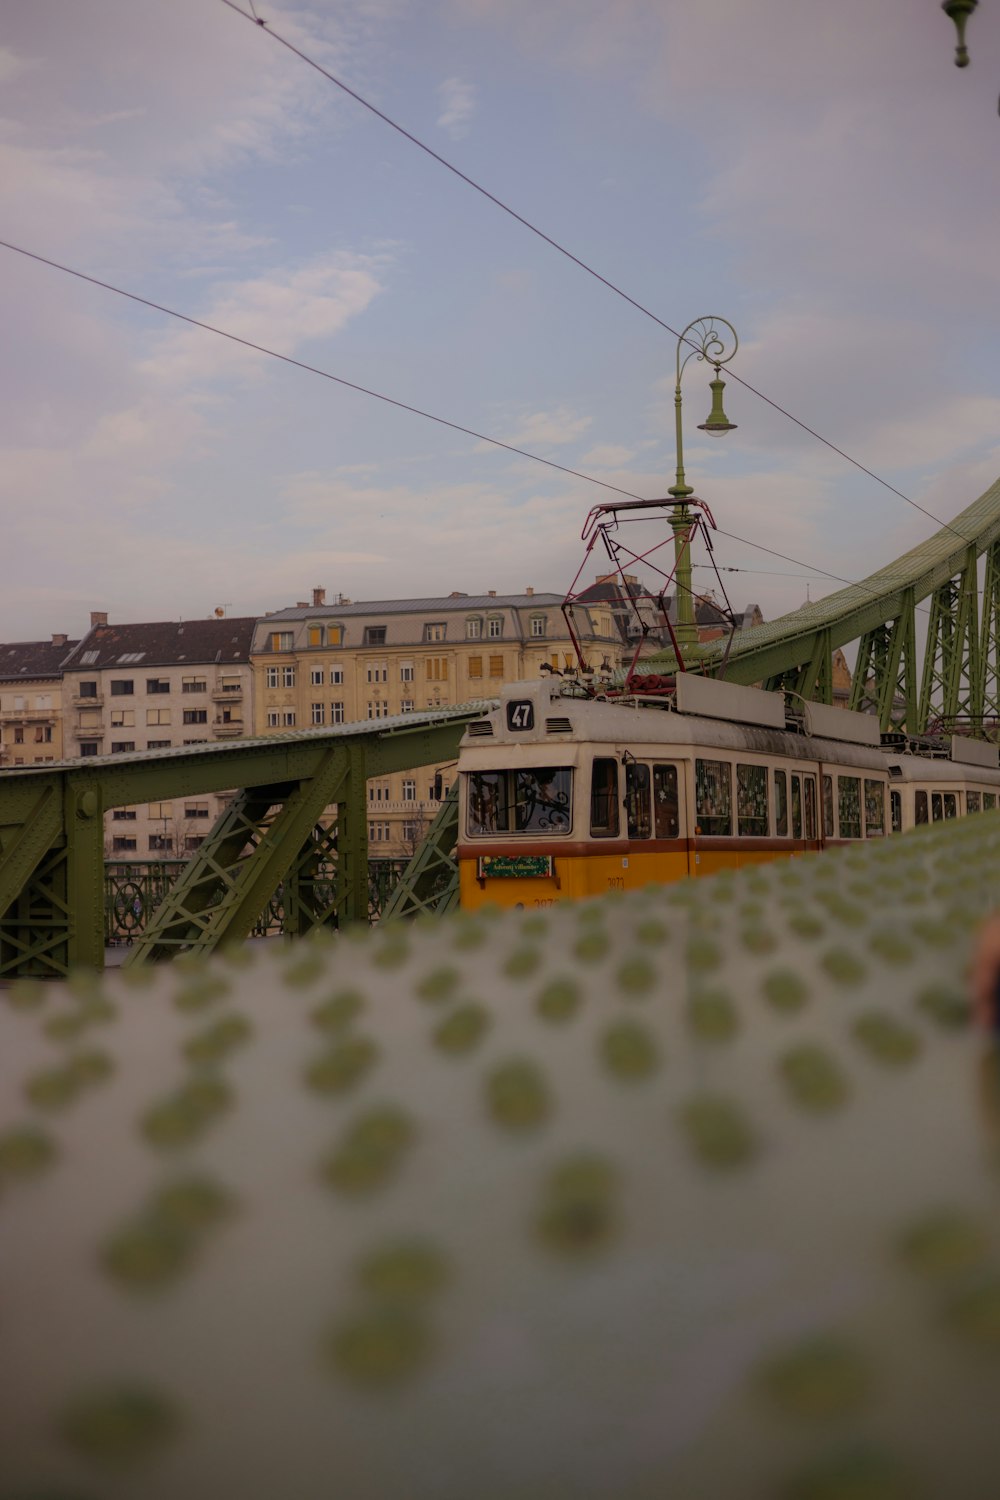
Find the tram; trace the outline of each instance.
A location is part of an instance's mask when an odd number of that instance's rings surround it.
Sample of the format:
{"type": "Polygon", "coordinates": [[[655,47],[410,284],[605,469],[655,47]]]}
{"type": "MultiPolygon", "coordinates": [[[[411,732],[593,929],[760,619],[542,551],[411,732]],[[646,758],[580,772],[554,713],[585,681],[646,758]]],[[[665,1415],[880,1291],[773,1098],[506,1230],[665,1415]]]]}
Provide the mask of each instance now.
{"type": "Polygon", "coordinates": [[[997,805],[1000,783],[996,746],[975,746],[985,764],[964,764],[884,751],[874,717],[802,701],[788,714],[784,695],[681,673],[666,694],[602,696],[600,686],[558,676],[505,687],[498,707],[469,725],[459,748],[459,859],[461,907],[473,910],[485,904],[532,907],[703,875],[890,833],[936,817],[956,816],[997,805]]]}

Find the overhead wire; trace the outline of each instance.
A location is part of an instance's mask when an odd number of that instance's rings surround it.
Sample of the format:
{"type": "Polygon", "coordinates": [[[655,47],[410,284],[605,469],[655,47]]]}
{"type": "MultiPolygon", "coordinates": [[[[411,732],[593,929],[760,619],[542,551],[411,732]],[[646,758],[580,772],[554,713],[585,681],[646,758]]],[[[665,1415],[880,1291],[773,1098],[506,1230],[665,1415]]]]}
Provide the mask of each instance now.
{"type": "MultiPolygon", "coordinates": [[[[405,139],[579,268],[670,334],[695,349],[699,347],[627,292],[422,140],[272,27],[267,21],[242,9],[234,0],[220,0],[226,7],[252,23],[405,139]]],[[[947,529],[966,543],[973,540],[914,500],[737,373],[727,365],[727,373],[731,379],[881,486],[943,529],[947,529]]]]}
{"type": "MultiPolygon", "coordinates": [[[[0,238],[0,247],[38,263],[174,319],[331,382],[495,447],[634,500],[644,500],[648,498],[564,465],[364,386],[192,316],[0,238]]],[[[865,588],[874,597],[878,597],[877,591],[862,583],[857,583],[717,527],[717,534],[779,559],[810,570],[810,576],[822,576],[849,586],[865,588]]]]}

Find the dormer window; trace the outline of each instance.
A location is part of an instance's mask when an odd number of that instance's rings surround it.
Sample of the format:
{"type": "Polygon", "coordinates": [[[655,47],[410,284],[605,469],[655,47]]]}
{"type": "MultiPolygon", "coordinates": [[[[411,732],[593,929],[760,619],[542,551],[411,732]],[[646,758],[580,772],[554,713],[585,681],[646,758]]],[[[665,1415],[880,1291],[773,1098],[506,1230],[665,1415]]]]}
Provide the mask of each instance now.
{"type": "Polygon", "coordinates": [[[447,627],[445,622],[434,622],[432,623],[426,623],[424,627],[424,641],[428,643],[439,643],[445,641],[447,627]]]}
{"type": "Polygon", "coordinates": [[[384,646],[386,643],[386,637],[387,627],[383,625],[365,627],[364,634],[364,644],[367,646],[384,646]]]}
{"type": "Polygon", "coordinates": [[[470,640],[478,640],[482,638],[482,620],[480,616],[466,618],[466,638],[470,640]]]}
{"type": "Polygon", "coordinates": [[[537,638],[544,637],[546,633],[546,617],[543,615],[533,615],[530,620],[530,633],[533,638],[537,638]]]}
{"type": "Polygon", "coordinates": [[[490,616],[488,620],[488,639],[498,639],[502,638],[503,632],[503,617],[498,615],[496,616],[490,616]]]}

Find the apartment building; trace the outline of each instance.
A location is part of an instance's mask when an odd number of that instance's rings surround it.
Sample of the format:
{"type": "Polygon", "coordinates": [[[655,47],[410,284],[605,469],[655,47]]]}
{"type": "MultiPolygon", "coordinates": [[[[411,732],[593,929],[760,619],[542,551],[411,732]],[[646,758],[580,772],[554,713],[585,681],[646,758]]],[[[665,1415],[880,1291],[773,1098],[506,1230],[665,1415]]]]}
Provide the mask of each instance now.
{"type": "MultiPolygon", "coordinates": [[[[324,589],[313,590],[312,601],[274,613],[257,622],[251,655],[256,734],[326,726],[360,720],[376,720],[419,710],[490,698],[502,683],[537,678],[543,665],[561,670],[577,663],[561,607],[563,595],[528,590],[516,595],[451,593],[448,597],[351,603],[340,596],[328,605],[324,589]]],[[[368,783],[370,852],[397,855],[411,853],[423,836],[453,778],[454,766],[426,767],[368,783]]],[[[613,612],[606,600],[575,608],[575,627],[593,664],[621,665],[623,645],[613,612]]]]}
{"type": "MultiPolygon", "coordinates": [[[[66,758],[133,753],[232,739],[252,729],[250,649],[256,620],[250,617],[110,625],[105,613],[91,613],[91,629],[63,661],[63,731],[66,758]]],[[[107,814],[105,833],[106,855],[123,859],[185,858],[201,843],[227,799],[227,795],[202,794],[169,802],[115,809],[107,814]]]]}
{"type": "Polygon", "coordinates": [[[18,642],[0,645],[0,767],[28,766],[59,761],[64,755],[62,713],[62,663],[78,643],[64,634],[54,634],[49,641],[18,642]]]}

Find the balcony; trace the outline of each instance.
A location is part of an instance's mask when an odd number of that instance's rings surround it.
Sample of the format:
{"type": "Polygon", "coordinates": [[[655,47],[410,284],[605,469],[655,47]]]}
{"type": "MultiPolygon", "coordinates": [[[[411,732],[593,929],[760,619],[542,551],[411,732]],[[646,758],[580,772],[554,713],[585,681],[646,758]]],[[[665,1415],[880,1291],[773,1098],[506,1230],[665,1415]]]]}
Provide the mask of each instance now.
{"type": "Polygon", "coordinates": [[[84,695],[74,694],[71,699],[71,703],[73,707],[82,708],[98,708],[103,707],[105,699],[103,693],[95,695],[84,695]]]}
{"type": "Polygon", "coordinates": [[[105,731],[104,726],[90,727],[74,726],[72,733],[73,737],[77,739],[99,740],[104,737],[105,731]]]}
{"type": "Polygon", "coordinates": [[[213,731],[215,735],[222,738],[239,737],[243,735],[245,727],[244,720],[227,720],[220,718],[215,718],[212,724],[213,731]]]}
{"type": "Polygon", "coordinates": [[[217,687],[212,690],[211,697],[214,702],[238,702],[242,701],[244,690],[242,684],[232,687],[217,687]]]}
{"type": "Polygon", "coordinates": [[[0,711],[0,722],[9,723],[43,723],[54,724],[56,720],[56,712],[51,709],[12,709],[0,711]]]}

